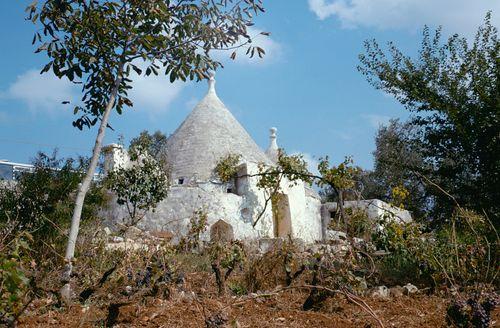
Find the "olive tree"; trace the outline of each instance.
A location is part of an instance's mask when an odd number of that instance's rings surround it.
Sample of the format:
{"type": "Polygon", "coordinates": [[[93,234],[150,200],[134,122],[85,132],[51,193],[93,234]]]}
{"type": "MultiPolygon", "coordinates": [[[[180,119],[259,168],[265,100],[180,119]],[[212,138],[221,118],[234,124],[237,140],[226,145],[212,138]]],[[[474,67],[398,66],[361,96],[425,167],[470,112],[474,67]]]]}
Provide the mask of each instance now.
{"type": "Polygon", "coordinates": [[[27,7],[28,18],[38,26],[32,42],[38,46],[35,52],[45,54],[49,60],[40,73],[53,72],[57,77],[66,79],[82,86],[82,99],[72,108],[78,117],[72,124],[79,129],[99,125],[90,165],[77,193],[65,257],[67,262],[64,279],[69,282],[83,204],[97,165],[110,115],[113,110],[121,114],[124,108],[134,106],[127,94],[133,86],[131,73],[150,75],[164,74],[171,82],[178,80],[201,80],[207,77],[209,71],[216,69],[222,65],[211,57],[211,50],[235,49],[241,46],[249,47],[247,53],[252,55],[256,52],[261,56],[264,51],[251,45],[252,37],[247,34],[247,27],[252,25],[253,15],[265,11],[260,0],[223,0],[217,1],[195,0],[45,0],[40,2],[36,0],[27,7]]]}

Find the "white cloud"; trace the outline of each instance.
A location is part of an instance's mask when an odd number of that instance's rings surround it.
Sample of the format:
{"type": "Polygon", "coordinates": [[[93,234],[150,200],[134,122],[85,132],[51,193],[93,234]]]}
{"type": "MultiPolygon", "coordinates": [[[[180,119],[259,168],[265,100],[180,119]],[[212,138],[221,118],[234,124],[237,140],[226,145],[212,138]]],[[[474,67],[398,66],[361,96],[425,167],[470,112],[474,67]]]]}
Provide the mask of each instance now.
{"type": "Polygon", "coordinates": [[[363,27],[374,27],[382,29],[403,29],[416,30],[426,25],[435,26],[442,25],[448,31],[454,33],[464,33],[469,35],[475,31],[484,18],[487,11],[492,10],[494,16],[500,14],[500,1],[492,0],[375,0],[308,0],[310,9],[321,20],[334,16],[338,18],[342,26],[346,28],[363,27]]]}
{"type": "MultiPolygon", "coordinates": [[[[143,75],[139,76],[133,71],[130,78],[133,80],[132,86],[133,88],[130,92],[130,99],[134,102],[134,107],[141,111],[145,111],[154,114],[162,113],[168,111],[171,104],[180,94],[181,92],[187,84],[181,81],[170,83],[169,76],[167,76],[161,71],[158,76],[151,75],[147,76],[143,75]]],[[[146,64],[139,64],[138,66],[146,70],[146,64]]]]}
{"type": "MultiPolygon", "coordinates": [[[[16,79],[8,88],[0,93],[0,99],[10,99],[20,101],[26,104],[29,109],[34,112],[44,111],[53,114],[68,109],[68,105],[61,105],[62,101],[78,101],[81,97],[79,91],[79,87],[63,79],[59,79],[51,73],[39,74],[39,70],[31,69],[20,75],[16,79]]],[[[152,75],[148,76],[138,76],[134,71],[131,75],[133,89],[129,93],[131,99],[134,103],[134,107],[142,111],[152,113],[158,113],[167,111],[170,105],[180,94],[187,83],[179,82],[170,83],[169,78],[163,74],[156,76],[152,75]]]]}
{"type": "Polygon", "coordinates": [[[31,69],[17,77],[15,81],[4,91],[0,93],[0,98],[17,100],[26,104],[31,111],[44,111],[52,113],[59,111],[66,110],[67,106],[62,105],[61,102],[74,100],[75,96],[75,85],[65,80],[59,79],[51,73],[41,74],[39,70],[31,69]]]}
{"type": "MultiPolygon", "coordinates": [[[[281,44],[276,41],[270,36],[262,35],[263,30],[253,27],[249,27],[247,30],[248,35],[252,38],[251,46],[257,46],[265,50],[265,55],[261,59],[256,52],[253,58],[251,58],[246,54],[247,46],[245,46],[236,50],[236,56],[235,60],[231,60],[230,57],[234,50],[218,50],[212,52],[213,58],[225,64],[232,62],[243,64],[260,65],[269,63],[277,60],[282,56],[283,48],[281,44]]],[[[242,38],[242,42],[247,40],[242,38]]]]}
{"type": "Polygon", "coordinates": [[[373,114],[362,114],[361,117],[367,121],[372,127],[378,129],[381,125],[385,125],[386,124],[390,121],[391,117],[390,116],[373,114]]]}

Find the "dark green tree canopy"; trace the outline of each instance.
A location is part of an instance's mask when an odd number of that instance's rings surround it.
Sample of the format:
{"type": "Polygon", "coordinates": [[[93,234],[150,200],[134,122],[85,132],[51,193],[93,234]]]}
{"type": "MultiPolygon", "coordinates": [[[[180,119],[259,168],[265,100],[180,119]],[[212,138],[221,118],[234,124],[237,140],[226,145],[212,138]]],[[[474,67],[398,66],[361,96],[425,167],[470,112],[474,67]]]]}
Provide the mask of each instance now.
{"type": "MultiPolygon", "coordinates": [[[[394,44],[389,43],[387,52],[383,51],[375,40],[365,42],[365,53],[360,56],[361,65],[359,69],[373,86],[392,95],[413,114],[413,124],[421,128],[425,164],[432,167],[430,178],[464,205],[480,211],[485,210],[494,215],[499,215],[500,183],[500,47],[496,29],[491,23],[491,13],[488,13],[483,24],[478,30],[474,40],[469,43],[467,39],[454,35],[442,43],[441,28],[432,35],[428,28],[424,29],[422,46],[416,59],[403,54],[394,44]]],[[[438,204],[449,208],[454,206],[454,202],[447,196],[439,192],[438,204]]]]}
{"type": "Polygon", "coordinates": [[[428,175],[431,170],[425,162],[424,155],[424,149],[421,140],[421,131],[420,127],[415,125],[410,122],[402,123],[397,120],[391,120],[388,125],[380,127],[375,138],[376,149],[373,154],[374,156],[374,170],[369,173],[368,179],[371,183],[365,192],[366,194],[371,192],[377,194],[369,198],[378,198],[388,202],[394,203],[393,192],[394,188],[403,188],[407,190],[409,194],[405,202],[405,207],[412,212],[415,218],[423,218],[429,209],[430,197],[425,190],[425,186],[416,172],[428,175]]]}
{"type": "Polygon", "coordinates": [[[165,153],[167,138],[165,134],[160,131],[156,131],[151,135],[147,130],[143,130],[138,136],[134,138],[130,141],[129,150],[133,150],[139,148],[141,148],[145,150],[158,161],[166,161],[166,153],[165,153]]]}

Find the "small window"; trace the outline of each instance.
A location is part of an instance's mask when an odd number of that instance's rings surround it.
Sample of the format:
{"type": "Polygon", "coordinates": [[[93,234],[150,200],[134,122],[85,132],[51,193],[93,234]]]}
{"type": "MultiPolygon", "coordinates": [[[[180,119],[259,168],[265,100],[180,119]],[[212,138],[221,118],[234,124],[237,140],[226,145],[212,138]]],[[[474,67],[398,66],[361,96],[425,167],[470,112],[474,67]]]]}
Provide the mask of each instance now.
{"type": "Polygon", "coordinates": [[[185,184],[184,183],[184,178],[179,178],[178,180],[178,184],[181,185],[185,184]]]}
{"type": "Polygon", "coordinates": [[[233,188],[227,188],[227,193],[233,193],[233,188]]]}

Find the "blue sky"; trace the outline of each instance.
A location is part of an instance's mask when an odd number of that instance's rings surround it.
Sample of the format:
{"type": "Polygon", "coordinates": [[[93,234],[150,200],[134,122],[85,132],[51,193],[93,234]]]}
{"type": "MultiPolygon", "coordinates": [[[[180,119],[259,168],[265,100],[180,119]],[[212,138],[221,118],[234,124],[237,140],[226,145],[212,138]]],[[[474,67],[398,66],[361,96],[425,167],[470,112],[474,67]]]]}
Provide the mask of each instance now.
{"type": "MultiPolygon", "coordinates": [[[[249,60],[239,56],[235,63],[227,59],[228,54],[219,55],[226,68],[217,72],[217,90],[220,97],[261,147],[265,149],[268,144],[269,127],[278,127],[278,144],[291,153],[302,152],[312,161],[327,154],[336,162],[351,154],[356,163],[365,168],[371,168],[375,134],[378,126],[392,118],[408,116],[405,110],[391,98],[372,88],[356,68],[364,40],[374,38],[380,42],[393,41],[408,54],[415,54],[421,41],[421,29],[425,23],[432,27],[443,25],[447,34],[457,32],[470,37],[481,22],[487,10],[493,10],[493,23],[499,27],[500,0],[264,0],[267,12],[257,18],[253,32],[266,31],[272,32],[269,38],[262,37],[255,41],[264,47],[268,54],[264,60],[249,60]]],[[[60,104],[62,100],[79,98],[78,89],[47,74],[38,74],[45,61],[45,57],[33,53],[31,42],[35,26],[24,20],[24,8],[30,1],[0,1],[1,72],[0,77],[0,158],[20,162],[28,162],[38,150],[50,151],[57,146],[62,156],[90,155],[97,128],[80,131],[71,126],[73,118],[71,109],[60,104]]],[[[206,83],[169,83],[165,77],[136,79],[133,97],[136,106],[120,115],[113,115],[110,122],[116,131],[107,131],[106,143],[116,142],[120,134],[128,141],[144,129],[152,131],[158,130],[171,134],[206,92],[206,83]]]]}

